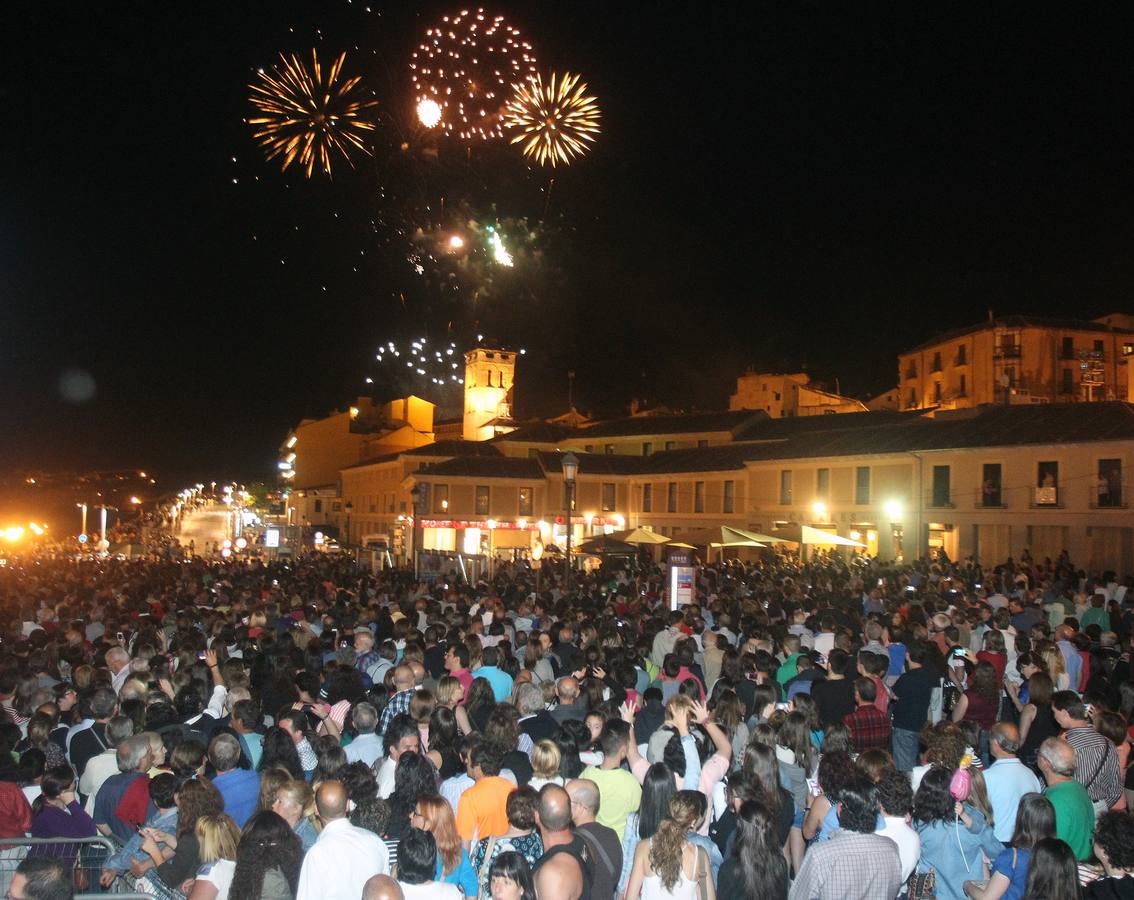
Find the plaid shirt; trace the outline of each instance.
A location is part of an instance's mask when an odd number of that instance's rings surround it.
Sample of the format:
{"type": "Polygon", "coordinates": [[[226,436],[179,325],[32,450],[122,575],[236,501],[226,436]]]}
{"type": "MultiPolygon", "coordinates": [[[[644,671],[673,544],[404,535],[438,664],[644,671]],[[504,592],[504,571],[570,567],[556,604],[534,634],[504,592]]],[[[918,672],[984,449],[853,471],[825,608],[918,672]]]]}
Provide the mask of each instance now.
{"type": "Polygon", "coordinates": [[[850,731],[856,751],[860,753],[869,749],[880,749],[889,750],[891,742],[892,728],[889,716],[880,712],[873,704],[861,704],[851,713],[845,716],[843,721],[850,731]]]}
{"type": "Polygon", "coordinates": [[[409,713],[411,701],[415,692],[413,688],[394,694],[383,711],[377,734],[383,738],[390,722],[396,715],[409,713]]]}
{"type": "Polygon", "coordinates": [[[895,843],[885,836],[840,830],[828,841],[813,845],[806,853],[803,864],[790,890],[789,900],[875,900],[895,897],[902,886],[900,857],[895,843]]]}

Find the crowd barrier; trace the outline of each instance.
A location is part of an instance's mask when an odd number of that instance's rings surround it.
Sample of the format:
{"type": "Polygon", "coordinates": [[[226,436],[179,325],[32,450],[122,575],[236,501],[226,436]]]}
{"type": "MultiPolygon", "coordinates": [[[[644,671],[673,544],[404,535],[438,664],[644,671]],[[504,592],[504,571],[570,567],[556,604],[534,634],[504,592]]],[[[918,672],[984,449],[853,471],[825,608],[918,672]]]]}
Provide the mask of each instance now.
{"type": "Polygon", "coordinates": [[[120,849],[115,841],[107,837],[100,836],[88,838],[22,838],[0,839],[0,897],[7,896],[13,876],[20,862],[27,856],[47,856],[59,859],[72,874],[76,900],[94,900],[101,897],[112,896],[117,900],[153,900],[152,895],[137,892],[126,879],[118,878],[107,888],[102,887],[99,880],[106,860],[120,849]]]}

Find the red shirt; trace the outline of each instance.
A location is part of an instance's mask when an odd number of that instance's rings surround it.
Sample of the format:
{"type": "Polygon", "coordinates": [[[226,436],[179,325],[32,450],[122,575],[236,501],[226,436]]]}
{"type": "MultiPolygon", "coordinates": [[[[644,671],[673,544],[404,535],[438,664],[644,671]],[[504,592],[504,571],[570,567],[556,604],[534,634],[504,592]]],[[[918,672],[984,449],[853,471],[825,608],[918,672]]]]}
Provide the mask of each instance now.
{"type": "Polygon", "coordinates": [[[869,749],[880,749],[889,750],[891,741],[892,729],[889,716],[882,713],[872,704],[864,704],[856,707],[854,711],[844,717],[844,723],[850,731],[856,750],[861,753],[869,749]]]}
{"type": "Polygon", "coordinates": [[[1002,686],[1007,663],[1007,654],[989,652],[991,651],[981,650],[975,655],[978,662],[982,661],[987,662],[996,670],[997,680],[998,686],[1002,686]]]}

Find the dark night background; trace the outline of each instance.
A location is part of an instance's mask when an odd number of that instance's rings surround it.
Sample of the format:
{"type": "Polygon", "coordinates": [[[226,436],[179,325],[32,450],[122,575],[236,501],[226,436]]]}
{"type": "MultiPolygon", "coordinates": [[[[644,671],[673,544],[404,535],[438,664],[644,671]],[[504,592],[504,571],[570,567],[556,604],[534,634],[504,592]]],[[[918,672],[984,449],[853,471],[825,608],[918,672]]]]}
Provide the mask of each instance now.
{"type": "MultiPolygon", "coordinates": [[[[563,280],[545,310],[517,310],[528,352],[519,373],[518,413],[542,415],[566,407],[566,370],[576,370],[576,403],[583,410],[612,412],[635,395],[683,407],[722,408],[734,378],[747,366],[807,369],[851,394],[877,393],[894,383],[897,353],[941,331],[982,320],[989,311],[1090,317],[1131,308],[1134,178],[1134,63],[1130,6],[985,5],[942,9],[803,4],[687,6],[562,2],[497,7],[533,41],[542,68],[581,70],[603,107],[603,132],[590,156],[555,175],[563,280]]],[[[263,161],[246,125],[248,80],[279,51],[352,50],[347,67],[408,93],[406,59],[427,25],[457,5],[371,3],[327,3],[5,4],[0,16],[0,384],[0,470],[137,466],[155,469],[169,488],[180,479],[269,477],[285,430],[301,418],[345,406],[359,392],[376,343],[412,333],[425,308],[395,300],[406,262],[382,251],[368,223],[375,213],[373,163],[310,182],[263,161]],[[87,403],[65,403],[57,388],[61,373],[74,367],[92,375],[98,391],[87,403]]],[[[528,177],[513,155],[497,209],[538,216],[541,172],[528,177]]]]}

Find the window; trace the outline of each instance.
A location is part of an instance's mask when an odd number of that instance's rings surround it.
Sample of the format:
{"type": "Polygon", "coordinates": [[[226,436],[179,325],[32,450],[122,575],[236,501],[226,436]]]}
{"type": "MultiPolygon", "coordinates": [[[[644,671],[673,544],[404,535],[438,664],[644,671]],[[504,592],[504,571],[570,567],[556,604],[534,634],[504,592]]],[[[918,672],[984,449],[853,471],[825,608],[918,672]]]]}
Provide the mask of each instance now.
{"type": "Polygon", "coordinates": [[[584,446],[584,452],[589,453],[594,453],[594,444],[588,444],[584,446]]]}
{"type": "Polygon", "coordinates": [[[705,485],[705,481],[696,481],[694,487],[694,513],[704,513],[705,485]]]}
{"type": "Polygon", "coordinates": [[[1103,339],[1093,341],[1094,351],[1095,353],[1101,356],[1105,354],[1105,343],[1103,339]]]}
{"type": "Polygon", "coordinates": [[[940,403],[942,399],[942,385],[940,381],[934,381],[934,400],[936,403],[940,403]]]}
{"type": "Polygon", "coordinates": [[[479,516],[488,516],[490,512],[490,487],[486,485],[477,485],[475,488],[475,514],[479,516]]]}
{"type": "Polygon", "coordinates": [[[318,513],[322,513],[322,500],[316,499],[314,502],[314,512],[318,513]]]}
{"type": "Polygon", "coordinates": [[[1062,368],[1062,377],[1060,391],[1064,394],[1074,394],[1073,369],[1069,368],[1062,368]]]}
{"type": "Polygon", "coordinates": [[[604,455],[613,455],[615,451],[614,450],[614,444],[604,444],[604,455]]]}
{"type": "Polygon", "coordinates": [[[1040,506],[1056,505],[1058,501],[1058,488],[1059,466],[1057,461],[1040,461],[1037,465],[1036,487],[1035,494],[1035,505],[1040,506]]]}
{"type": "Polygon", "coordinates": [[[533,494],[534,492],[532,487],[520,487],[518,494],[518,515],[523,516],[531,516],[533,513],[533,494]]]}
{"type": "Polygon", "coordinates": [[[644,484],[642,490],[642,512],[648,513],[652,511],[652,484],[644,484]]]}
{"type": "Polygon", "coordinates": [[[648,441],[642,443],[642,456],[648,456],[653,453],[653,443],[648,441]]]}
{"type": "Polygon", "coordinates": [[[1122,507],[1122,464],[1120,459],[1100,459],[1098,463],[1097,478],[1097,507],[1122,507]]]}
{"type": "Polygon", "coordinates": [[[958,392],[957,397],[967,397],[967,383],[966,374],[962,373],[959,376],[958,392]]]}
{"type": "Polygon", "coordinates": [[[915,360],[912,359],[908,362],[905,375],[907,379],[913,379],[918,377],[918,371],[917,364],[915,360]]]}
{"type": "Polygon", "coordinates": [[[951,481],[951,468],[947,465],[934,465],[932,472],[932,507],[950,507],[951,481]]]}
{"type": "Polygon", "coordinates": [[[934,353],[932,363],[931,372],[940,372],[942,369],[941,354],[939,351],[934,353]]]}
{"type": "Polygon", "coordinates": [[[1061,344],[1061,359],[1075,359],[1074,341],[1073,337],[1063,337],[1061,344]]]}
{"type": "Polygon", "coordinates": [[[780,505],[790,505],[792,501],[792,470],[782,470],[780,480],[780,505]]]}
{"type": "Polygon", "coordinates": [[[614,483],[603,483],[601,489],[601,509],[605,512],[610,512],[615,510],[616,506],[616,487],[614,483]]]}
{"type": "Polygon", "coordinates": [[[911,388],[908,395],[907,404],[907,408],[913,408],[917,406],[917,398],[915,389],[911,388]]]}
{"type": "Polygon", "coordinates": [[[958,345],[955,363],[958,365],[963,365],[967,364],[967,345],[961,344],[963,345],[958,345]]]}
{"type": "Polygon", "coordinates": [[[677,511],[677,482],[669,482],[667,486],[667,512],[674,513],[677,511]]]}
{"type": "Polygon", "coordinates": [[[663,448],[667,451],[673,451],[676,447],[676,442],[671,440],[672,441],[666,441],[663,448]]]}
{"type": "Polygon", "coordinates": [[[735,481],[726,479],[723,483],[722,513],[730,514],[734,512],[735,498],[735,481]]]}
{"type": "Polygon", "coordinates": [[[697,448],[706,448],[710,445],[708,439],[699,439],[697,443],[697,448]]]}
{"type": "Polygon", "coordinates": [[[828,499],[830,490],[830,468],[818,468],[816,474],[816,494],[818,498],[824,500],[828,499]]]}
{"type": "Polygon", "coordinates": [[[433,513],[447,513],[449,508],[449,486],[439,484],[433,486],[433,513]]]}
{"type": "Polygon", "coordinates": [[[870,503],[870,466],[858,466],[855,470],[855,505],[866,505],[870,503]]]}
{"type": "Polygon", "coordinates": [[[999,507],[1003,505],[1002,484],[1002,468],[1000,464],[984,464],[982,470],[981,499],[981,505],[987,507],[999,507]]]}

